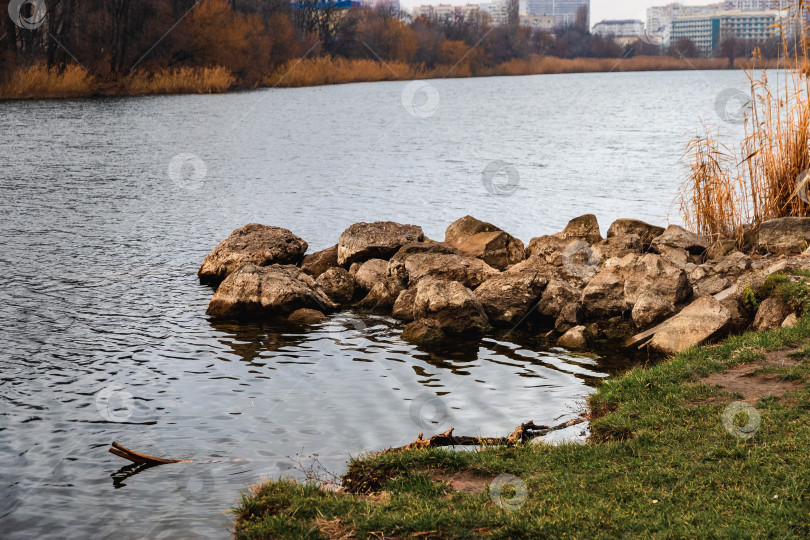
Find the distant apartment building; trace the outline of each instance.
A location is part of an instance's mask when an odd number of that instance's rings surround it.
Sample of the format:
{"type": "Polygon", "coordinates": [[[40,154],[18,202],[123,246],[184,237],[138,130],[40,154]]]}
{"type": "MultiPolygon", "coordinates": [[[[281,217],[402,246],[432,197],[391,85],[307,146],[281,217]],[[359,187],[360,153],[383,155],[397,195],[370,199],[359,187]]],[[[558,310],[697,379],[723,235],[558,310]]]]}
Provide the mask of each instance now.
{"type": "Polygon", "coordinates": [[[680,39],[687,38],[694,42],[701,52],[708,55],[716,51],[725,37],[733,37],[744,40],[763,41],[772,35],[773,31],[772,25],[778,20],[779,11],[768,11],[752,12],[737,11],[735,12],[723,12],[707,15],[689,16],[676,18],[672,21],[671,42],[674,43],[680,39]]]}
{"type": "Polygon", "coordinates": [[[490,15],[493,25],[498,26],[504,26],[508,24],[508,4],[507,0],[498,0],[488,3],[483,3],[479,5],[481,12],[487,13],[490,15]]]}
{"type": "Polygon", "coordinates": [[[476,4],[469,4],[462,6],[445,5],[441,4],[437,5],[423,5],[414,8],[412,13],[414,18],[423,17],[435,20],[454,20],[462,17],[467,18],[467,17],[480,12],[480,6],[476,4]]]}
{"type": "Polygon", "coordinates": [[[638,37],[642,35],[644,31],[644,22],[640,20],[606,20],[598,23],[592,28],[592,33],[604,37],[611,36],[619,38],[632,37],[638,37]]]}
{"type": "Polygon", "coordinates": [[[561,27],[575,24],[578,11],[584,6],[587,14],[585,23],[590,28],[590,0],[527,0],[526,5],[526,11],[528,15],[545,16],[549,16],[553,18],[554,22],[554,27],[561,27]]]}
{"type": "Polygon", "coordinates": [[[723,11],[723,4],[720,3],[700,6],[686,6],[679,3],[671,3],[663,6],[650,7],[647,11],[647,17],[645,29],[648,38],[652,38],[666,47],[670,44],[671,39],[672,23],[674,19],[681,17],[687,17],[713,14],[723,11]]]}
{"type": "Polygon", "coordinates": [[[400,11],[400,0],[362,0],[361,2],[364,7],[378,8],[383,6],[392,8],[396,11],[400,11]]]}

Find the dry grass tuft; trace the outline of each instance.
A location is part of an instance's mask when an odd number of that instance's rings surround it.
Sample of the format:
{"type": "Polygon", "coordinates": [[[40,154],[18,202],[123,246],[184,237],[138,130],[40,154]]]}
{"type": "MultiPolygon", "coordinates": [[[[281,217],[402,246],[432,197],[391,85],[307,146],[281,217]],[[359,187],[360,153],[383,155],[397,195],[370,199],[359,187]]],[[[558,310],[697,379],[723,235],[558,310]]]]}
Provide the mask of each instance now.
{"type": "Polygon", "coordinates": [[[43,64],[36,64],[31,66],[20,68],[13,74],[8,82],[0,86],[0,99],[60,98],[85,97],[93,94],[96,90],[94,78],[78,65],[69,65],[61,70],[55,68],[49,69],[43,64]]]}
{"type": "Polygon", "coordinates": [[[237,80],[230,71],[222,66],[200,68],[186,67],[175,69],[164,69],[152,74],[137,72],[122,81],[123,93],[132,95],[149,94],[200,94],[223,93],[232,87],[237,80]]]}
{"type": "Polygon", "coordinates": [[[361,82],[370,82],[415,79],[422,78],[426,75],[423,66],[399,62],[389,62],[385,63],[366,59],[356,59],[334,58],[325,56],[292,60],[281,66],[263,80],[264,85],[270,87],[300,87],[361,82]]]}

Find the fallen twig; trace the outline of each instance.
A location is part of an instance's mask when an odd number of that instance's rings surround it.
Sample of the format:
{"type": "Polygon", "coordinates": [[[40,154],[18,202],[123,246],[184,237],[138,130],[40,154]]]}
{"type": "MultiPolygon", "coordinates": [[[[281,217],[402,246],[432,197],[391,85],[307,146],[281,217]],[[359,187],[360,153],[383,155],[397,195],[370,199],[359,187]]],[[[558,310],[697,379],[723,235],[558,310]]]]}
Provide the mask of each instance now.
{"type": "Polygon", "coordinates": [[[535,425],[532,420],[517,427],[508,437],[485,437],[457,436],[453,435],[454,427],[443,433],[424,439],[424,434],[420,433],[416,441],[404,446],[387,450],[385,452],[395,452],[405,450],[442,447],[457,446],[481,446],[485,445],[508,446],[526,442],[532,439],[587,421],[587,417],[582,417],[551,427],[544,425],[535,425]]]}
{"type": "Polygon", "coordinates": [[[137,464],[144,464],[157,465],[175,463],[189,463],[193,460],[176,460],[152,457],[144,454],[133,451],[115,442],[113,442],[109,452],[137,464]]]}

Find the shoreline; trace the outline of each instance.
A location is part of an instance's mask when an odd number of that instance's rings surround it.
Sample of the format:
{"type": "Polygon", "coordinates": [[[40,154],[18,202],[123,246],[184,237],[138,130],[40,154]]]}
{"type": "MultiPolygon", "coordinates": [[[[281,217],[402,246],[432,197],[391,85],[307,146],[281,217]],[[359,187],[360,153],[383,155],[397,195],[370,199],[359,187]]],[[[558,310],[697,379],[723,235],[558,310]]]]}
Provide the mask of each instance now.
{"type": "Polygon", "coordinates": [[[442,449],[402,449],[353,458],[339,487],[325,478],[302,483],[287,479],[267,480],[250,487],[234,510],[234,538],[354,537],[460,537],[529,538],[570,535],[575,537],[624,536],[643,538],[675,535],[716,537],[734,535],[801,537],[810,533],[806,517],[808,465],[802,454],[810,441],[808,417],[810,362],[810,318],[803,318],[792,327],[731,337],[717,345],[693,348],[655,366],[640,368],[601,384],[588,399],[592,433],[585,444],[489,446],[471,453],[442,449]]]}
{"type": "Polygon", "coordinates": [[[13,74],[10,81],[0,86],[0,101],[150,96],[167,95],[221,94],[271,88],[298,88],[372,82],[409,81],[448,78],[465,78],[627,72],[682,71],[700,70],[769,69],[778,68],[780,64],[773,60],[756,67],[744,59],[738,59],[731,68],[725,58],[676,59],[671,57],[591,58],[562,59],[554,57],[533,56],[528,59],[516,59],[491,67],[472,68],[468,65],[426,67],[422,65],[324,57],[299,59],[284,64],[253,86],[243,85],[228,71],[221,67],[199,68],[183,68],[152,73],[139,73],[114,80],[99,80],[78,66],[68,66],[63,72],[49,71],[39,64],[20,68],[13,74]]]}
{"type": "Polygon", "coordinates": [[[359,537],[482,537],[505,538],[688,535],[719,537],[746,530],[759,537],[810,534],[806,513],[806,486],[789,478],[810,478],[803,450],[810,444],[810,296],[810,218],[780,218],[762,224],[739,238],[711,241],[675,225],[665,229],[630,219],[616,220],[603,240],[594,215],[573,218],[563,232],[532,239],[528,246],[494,226],[467,216],[449,225],[443,243],[426,239],[418,226],[386,222],[353,224],[332,248],[305,256],[307,243],[286,229],[252,224],[236,230],[207,256],[199,271],[200,281],[217,287],[207,313],[215,319],[281,318],[298,325],[318,324],[341,305],[382,310],[408,323],[401,338],[425,348],[449,336],[481,336],[496,327],[528,324],[532,331],[560,337],[557,344],[567,349],[600,350],[595,346],[640,333],[624,343],[628,347],[649,347],[665,357],[600,383],[586,401],[590,433],[585,444],[538,445],[538,436],[577,425],[582,419],[552,427],[536,425],[528,418],[510,434],[423,433],[411,444],[351,459],[346,475],[310,474],[306,484],[287,479],[267,480],[251,487],[234,510],[236,538],[359,537]],[[279,246],[275,256],[286,263],[248,261],[257,246],[279,246]],[[476,452],[459,452],[449,449],[459,445],[478,447],[476,452]]]}

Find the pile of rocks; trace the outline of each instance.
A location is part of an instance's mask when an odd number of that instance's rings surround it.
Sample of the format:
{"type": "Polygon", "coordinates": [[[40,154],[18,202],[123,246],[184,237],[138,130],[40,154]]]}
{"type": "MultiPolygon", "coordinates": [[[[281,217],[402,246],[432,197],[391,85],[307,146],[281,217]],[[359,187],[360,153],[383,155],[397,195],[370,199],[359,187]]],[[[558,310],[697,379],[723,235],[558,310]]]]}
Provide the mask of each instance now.
{"type": "Polygon", "coordinates": [[[534,326],[559,337],[559,344],[571,348],[583,347],[596,338],[629,339],[628,345],[648,345],[662,353],[674,353],[717,336],[752,325],[762,330],[795,320],[795,314],[785,313],[783,308],[764,301],[758,313],[749,313],[743,301],[746,287],[763,283],[767,273],[786,268],[810,268],[810,254],[803,251],[810,240],[810,218],[783,218],[762,224],[745,247],[730,241],[714,242],[673,224],[665,229],[636,220],[620,219],[611,225],[603,239],[595,215],[586,215],[572,220],[562,232],[532,239],[527,245],[494,225],[466,216],[448,226],[443,243],[427,239],[419,226],[387,222],[354,224],[341,234],[336,246],[305,256],[309,245],[287,229],[251,224],[236,230],[206,257],[199,271],[200,282],[217,287],[207,312],[212,318],[284,317],[297,324],[324,321],[327,313],[347,308],[380,311],[408,323],[402,337],[420,343],[451,335],[481,335],[496,327],[534,326]]]}

